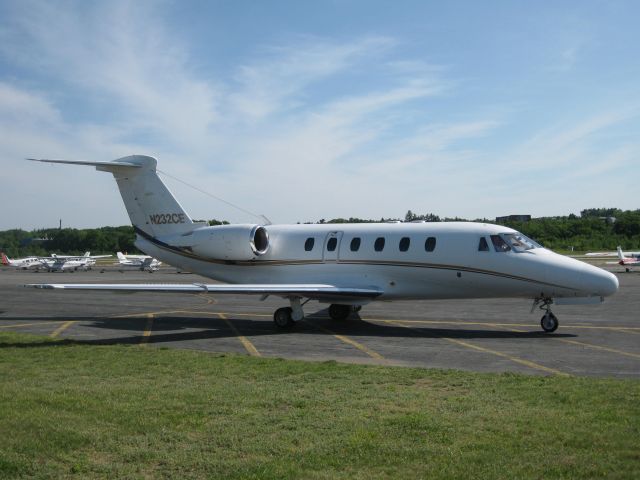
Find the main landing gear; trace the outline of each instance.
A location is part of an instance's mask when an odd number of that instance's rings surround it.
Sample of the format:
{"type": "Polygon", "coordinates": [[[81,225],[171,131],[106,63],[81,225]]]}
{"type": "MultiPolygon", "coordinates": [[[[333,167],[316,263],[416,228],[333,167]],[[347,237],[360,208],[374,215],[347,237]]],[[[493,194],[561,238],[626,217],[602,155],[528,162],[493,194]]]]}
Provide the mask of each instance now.
{"type": "MultiPolygon", "coordinates": [[[[274,313],[273,319],[276,326],[281,329],[285,329],[292,328],[296,322],[302,320],[304,317],[303,307],[309,300],[302,303],[299,297],[290,298],[290,307],[284,307],[277,309],[274,313]]],[[[329,308],[329,316],[334,320],[342,321],[347,319],[353,313],[360,311],[361,305],[356,306],[340,304],[331,304],[329,308]]]]}
{"type": "Polygon", "coordinates": [[[552,313],[551,309],[551,305],[554,301],[550,298],[535,298],[532,307],[532,312],[536,305],[542,310],[546,311],[545,312],[541,319],[540,323],[542,328],[546,333],[550,333],[555,331],[559,327],[559,322],[556,316],[552,313]]]}

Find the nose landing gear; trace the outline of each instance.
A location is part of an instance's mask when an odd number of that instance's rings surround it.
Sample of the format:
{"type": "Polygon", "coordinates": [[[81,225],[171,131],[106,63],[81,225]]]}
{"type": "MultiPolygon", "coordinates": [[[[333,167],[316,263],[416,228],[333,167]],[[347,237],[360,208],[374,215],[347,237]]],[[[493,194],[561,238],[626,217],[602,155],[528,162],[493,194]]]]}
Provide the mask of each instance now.
{"type": "Polygon", "coordinates": [[[558,328],[559,322],[555,315],[549,310],[543,316],[541,320],[541,326],[544,331],[548,333],[554,332],[558,328]]]}
{"type": "Polygon", "coordinates": [[[559,322],[556,316],[552,313],[551,309],[551,305],[554,301],[550,298],[536,298],[533,303],[531,312],[532,310],[532,313],[536,305],[542,310],[546,311],[545,312],[541,319],[540,323],[543,330],[547,333],[551,333],[555,331],[559,326],[559,322]]]}

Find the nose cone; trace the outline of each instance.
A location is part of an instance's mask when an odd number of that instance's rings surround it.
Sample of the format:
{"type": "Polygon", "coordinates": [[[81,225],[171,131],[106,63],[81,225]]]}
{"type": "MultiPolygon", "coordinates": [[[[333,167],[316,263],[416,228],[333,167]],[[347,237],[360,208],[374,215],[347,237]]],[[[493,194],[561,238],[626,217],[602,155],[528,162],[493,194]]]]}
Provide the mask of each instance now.
{"type": "Polygon", "coordinates": [[[619,285],[618,278],[613,274],[603,269],[591,266],[588,270],[583,273],[582,278],[582,282],[590,293],[601,296],[610,296],[617,292],[619,285]]]}

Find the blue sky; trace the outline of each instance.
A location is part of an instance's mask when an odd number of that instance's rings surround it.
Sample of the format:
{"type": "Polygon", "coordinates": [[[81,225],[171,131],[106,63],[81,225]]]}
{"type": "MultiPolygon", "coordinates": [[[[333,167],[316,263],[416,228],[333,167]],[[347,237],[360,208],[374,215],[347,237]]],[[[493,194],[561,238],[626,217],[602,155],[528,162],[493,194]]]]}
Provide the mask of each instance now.
{"type": "MultiPolygon", "coordinates": [[[[520,212],[540,216],[578,213],[582,208],[612,206],[627,209],[640,208],[637,181],[640,158],[640,29],[640,3],[633,1],[519,2],[329,1],[68,2],[0,0],[0,159],[5,181],[0,191],[0,229],[56,226],[60,217],[66,226],[83,227],[125,224],[129,222],[111,176],[86,168],[25,163],[24,157],[109,160],[137,152],[158,157],[159,169],[250,211],[267,215],[275,224],[343,217],[402,217],[408,211],[478,219],[520,212]]],[[[256,219],[167,178],[167,183],[193,218],[216,218],[251,223],[256,219]]]]}

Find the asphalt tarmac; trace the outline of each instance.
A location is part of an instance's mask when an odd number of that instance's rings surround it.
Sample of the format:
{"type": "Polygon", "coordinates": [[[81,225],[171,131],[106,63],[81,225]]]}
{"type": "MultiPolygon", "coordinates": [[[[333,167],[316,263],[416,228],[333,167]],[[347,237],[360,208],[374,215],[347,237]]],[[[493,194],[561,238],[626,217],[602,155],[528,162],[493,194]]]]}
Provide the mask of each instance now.
{"type": "Polygon", "coordinates": [[[553,306],[561,325],[555,333],[545,334],[539,326],[541,311],[530,312],[531,302],[525,299],[493,299],[373,303],[364,307],[358,315],[344,322],[329,319],[324,303],[310,302],[305,306],[306,318],[289,331],[277,330],[272,321],[273,311],[289,303],[275,296],[262,301],[256,296],[231,295],[83,292],[42,290],[22,287],[30,283],[187,283],[212,282],[196,275],[176,273],[174,269],[163,269],[153,274],[135,271],[121,273],[114,269],[69,273],[49,273],[0,269],[0,330],[33,333],[90,344],[136,344],[144,348],[157,346],[305,360],[349,362],[490,372],[519,372],[529,374],[640,378],[640,271],[624,273],[619,266],[613,270],[620,280],[620,291],[600,305],[553,306]]]}

